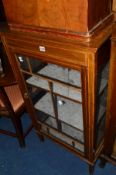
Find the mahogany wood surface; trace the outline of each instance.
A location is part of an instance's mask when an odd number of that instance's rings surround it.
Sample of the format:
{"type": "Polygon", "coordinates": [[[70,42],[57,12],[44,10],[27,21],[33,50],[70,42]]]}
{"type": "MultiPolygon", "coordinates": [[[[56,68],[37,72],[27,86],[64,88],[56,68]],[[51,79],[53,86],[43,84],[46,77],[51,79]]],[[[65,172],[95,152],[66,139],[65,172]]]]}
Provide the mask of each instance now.
{"type": "Polygon", "coordinates": [[[116,138],[115,140],[113,149],[113,153],[112,155],[116,160],[116,138]]]}
{"type": "Polygon", "coordinates": [[[8,58],[8,56],[5,50],[4,46],[1,41],[1,37],[0,39],[0,45],[1,49],[0,54],[1,52],[0,57],[2,63],[3,71],[2,75],[1,73],[0,76],[0,84],[2,84],[4,86],[8,85],[9,83],[9,85],[14,83],[15,81],[16,83],[16,80],[14,76],[12,68],[9,63],[8,58]]]}
{"type": "Polygon", "coordinates": [[[76,32],[76,34],[81,35],[87,36],[96,28],[104,23],[107,19],[111,17],[111,8],[112,0],[77,0],[68,0],[70,1],[64,0],[44,0],[40,1],[36,0],[24,0],[26,1],[20,0],[3,0],[4,7],[7,19],[11,29],[15,29],[24,30],[22,29],[31,30],[39,30],[39,28],[45,30],[43,31],[55,29],[55,32],[59,32],[56,30],[58,30],[65,33],[76,32]]]}
{"type": "Polygon", "coordinates": [[[116,12],[116,0],[113,0],[113,11],[116,12]]]}

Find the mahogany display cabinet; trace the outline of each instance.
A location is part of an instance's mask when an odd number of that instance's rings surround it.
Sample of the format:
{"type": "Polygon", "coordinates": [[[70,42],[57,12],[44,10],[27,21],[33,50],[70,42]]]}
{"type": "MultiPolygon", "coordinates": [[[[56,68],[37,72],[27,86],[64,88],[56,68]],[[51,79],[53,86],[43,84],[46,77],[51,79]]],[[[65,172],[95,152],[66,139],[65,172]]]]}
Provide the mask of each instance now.
{"type": "Polygon", "coordinates": [[[44,0],[40,1],[36,0],[23,0],[3,0],[4,9],[10,30],[6,30],[1,33],[3,42],[8,55],[9,61],[19,85],[27,107],[27,109],[31,117],[36,131],[41,140],[46,136],[74,153],[84,160],[90,165],[89,168],[90,174],[93,174],[93,168],[96,161],[103,150],[106,115],[106,102],[108,81],[108,77],[110,50],[110,40],[112,24],[112,13],[111,9],[112,5],[112,0],[68,0],[70,1],[62,0],[44,0]]]}
{"type": "Polygon", "coordinates": [[[58,35],[54,36],[55,35],[36,33],[28,33],[16,31],[11,31],[9,30],[1,33],[1,39],[7,53],[10,64],[11,65],[16,79],[17,79],[29,113],[31,117],[36,131],[41,140],[46,136],[73,152],[88,163],[90,174],[92,174],[94,165],[100,154],[103,148],[105,123],[107,89],[109,64],[110,46],[110,39],[112,23],[109,24],[101,29],[101,30],[91,37],[90,42],[85,41],[85,42],[72,38],[64,38],[58,35]]]}

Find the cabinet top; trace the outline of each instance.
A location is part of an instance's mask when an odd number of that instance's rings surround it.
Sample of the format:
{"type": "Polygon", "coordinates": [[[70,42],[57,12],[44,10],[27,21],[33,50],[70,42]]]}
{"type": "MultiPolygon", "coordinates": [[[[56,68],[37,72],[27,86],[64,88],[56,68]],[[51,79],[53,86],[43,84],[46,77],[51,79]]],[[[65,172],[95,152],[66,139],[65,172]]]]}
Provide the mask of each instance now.
{"type": "Polygon", "coordinates": [[[44,43],[48,43],[55,46],[65,48],[69,48],[69,50],[72,48],[76,50],[78,48],[82,48],[89,51],[89,49],[96,52],[96,51],[103,43],[104,42],[111,36],[112,30],[112,22],[110,22],[109,25],[102,27],[100,31],[96,32],[91,38],[87,39],[88,38],[82,39],[78,37],[72,37],[65,35],[62,36],[57,34],[57,35],[53,33],[49,33],[39,32],[35,33],[25,32],[26,31],[22,32],[9,30],[9,28],[5,25],[0,25],[0,36],[5,36],[8,40],[12,40],[13,41],[18,42],[18,40],[20,40],[30,42],[37,42],[39,43],[40,41],[44,43]]]}

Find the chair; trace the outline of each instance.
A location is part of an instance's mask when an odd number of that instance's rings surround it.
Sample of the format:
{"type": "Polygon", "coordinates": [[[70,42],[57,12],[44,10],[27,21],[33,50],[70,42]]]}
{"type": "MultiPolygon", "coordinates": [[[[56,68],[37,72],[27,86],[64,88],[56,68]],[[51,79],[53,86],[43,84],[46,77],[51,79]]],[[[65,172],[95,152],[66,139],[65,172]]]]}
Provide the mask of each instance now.
{"type": "Polygon", "coordinates": [[[32,128],[32,124],[28,127],[25,133],[24,134],[23,129],[21,121],[22,114],[23,114],[25,110],[25,106],[24,101],[21,94],[19,87],[17,84],[12,84],[14,85],[6,86],[4,87],[0,85],[0,117],[6,117],[10,118],[14,126],[16,132],[15,133],[13,132],[1,129],[0,128],[0,132],[1,134],[5,134],[13,137],[17,137],[19,141],[20,146],[23,147],[25,146],[25,137],[29,132],[32,128]]]}

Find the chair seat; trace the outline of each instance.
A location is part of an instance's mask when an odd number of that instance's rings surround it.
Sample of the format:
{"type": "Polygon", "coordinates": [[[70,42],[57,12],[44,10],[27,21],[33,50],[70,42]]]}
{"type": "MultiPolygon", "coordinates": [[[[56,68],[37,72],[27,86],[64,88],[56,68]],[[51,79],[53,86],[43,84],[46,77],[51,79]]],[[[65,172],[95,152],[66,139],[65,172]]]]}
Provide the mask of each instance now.
{"type": "MultiPolygon", "coordinates": [[[[6,87],[5,86],[5,90],[7,94],[13,108],[14,112],[18,111],[20,107],[24,105],[24,100],[23,99],[18,85],[14,85],[6,87]]],[[[1,107],[5,107],[3,102],[0,98],[0,105],[1,107]]]]}

